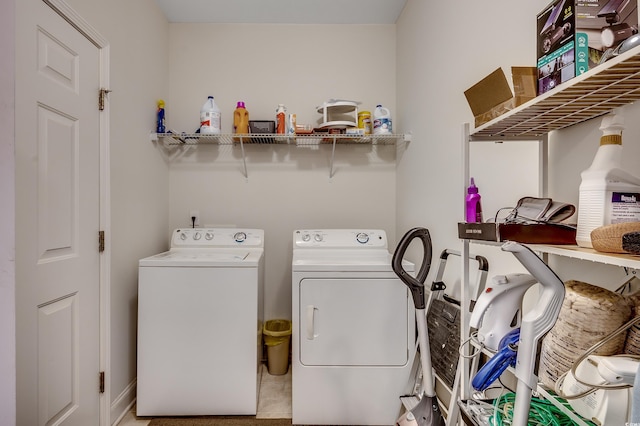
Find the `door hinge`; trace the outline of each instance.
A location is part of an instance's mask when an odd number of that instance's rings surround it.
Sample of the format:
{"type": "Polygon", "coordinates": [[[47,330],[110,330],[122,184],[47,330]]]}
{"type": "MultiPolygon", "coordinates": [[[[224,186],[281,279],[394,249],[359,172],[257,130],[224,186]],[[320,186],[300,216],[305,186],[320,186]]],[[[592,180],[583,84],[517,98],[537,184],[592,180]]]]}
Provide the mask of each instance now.
{"type": "Polygon", "coordinates": [[[105,98],[106,94],[110,93],[112,91],[104,88],[101,88],[99,91],[99,97],[98,102],[99,110],[102,111],[104,110],[105,102],[105,98]]]}
{"type": "Polygon", "coordinates": [[[99,374],[99,391],[100,393],[104,393],[105,391],[105,375],[104,371],[101,371],[99,374]]]}
{"type": "Polygon", "coordinates": [[[105,248],[105,238],[104,231],[99,231],[99,252],[104,252],[105,248]]]}

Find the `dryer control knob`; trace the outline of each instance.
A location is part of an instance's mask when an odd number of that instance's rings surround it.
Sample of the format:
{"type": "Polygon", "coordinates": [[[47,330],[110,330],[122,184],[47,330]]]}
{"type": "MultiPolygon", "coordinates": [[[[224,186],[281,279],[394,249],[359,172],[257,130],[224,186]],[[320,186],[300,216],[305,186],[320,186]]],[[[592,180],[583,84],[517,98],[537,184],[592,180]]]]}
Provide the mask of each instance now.
{"type": "Polygon", "coordinates": [[[368,234],[364,233],[358,233],[356,237],[356,240],[360,243],[364,244],[368,242],[369,241],[369,237],[368,234]]]}
{"type": "Polygon", "coordinates": [[[193,239],[197,241],[201,239],[201,235],[202,236],[200,232],[195,232],[194,237],[193,235],[193,239]]]}
{"type": "Polygon", "coordinates": [[[234,240],[237,242],[243,242],[246,240],[247,236],[245,232],[237,232],[234,236],[234,240]]]}
{"type": "Polygon", "coordinates": [[[314,240],[317,242],[322,242],[323,240],[323,235],[321,234],[315,234],[314,236],[314,240]]]}

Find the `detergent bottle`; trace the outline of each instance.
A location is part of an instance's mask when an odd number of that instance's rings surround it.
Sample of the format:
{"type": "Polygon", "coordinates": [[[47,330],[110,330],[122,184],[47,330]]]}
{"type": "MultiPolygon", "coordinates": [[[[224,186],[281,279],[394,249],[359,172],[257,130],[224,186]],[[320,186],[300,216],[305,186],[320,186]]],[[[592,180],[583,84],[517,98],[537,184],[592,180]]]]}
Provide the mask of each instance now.
{"type": "Polygon", "coordinates": [[[374,111],[373,132],[374,135],[381,134],[392,134],[392,120],[390,110],[387,108],[381,106],[383,105],[377,105],[374,111]]]}
{"type": "Polygon", "coordinates": [[[481,198],[478,189],[472,176],[470,179],[470,184],[467,190],[467,195],[465,199],[466,217],[466,223],[482,223],[483,221],[482,211],[481,204],[481,198]]]}
{"type": "Polygon", "coordinates": [[[157,120],[156,125],[156,133],[166,133],[165,120],[165,104],[164,100],[161,99],[157,101],[157,112],[156,116],[157,120]]]}
{"type": "Polygon", "coordinates": [[[613,113],[604,117],[600,129],[603,133],[600,140],[600,145],[591,166],[581,173],[582,180],[579,191],[578,218],[576,240],[578,246],[592,248],[591,231],[601,226],[618,223],[640,221],[640,179],[623,170],[621,166],[622,158],[622,133],[624,122],[619,110],[614,110],[613,113]]]}
{"type": "Polygon", "coordinates": [[[249,134],[249,113],[247,110],[243,101],[238,101],[237,106],[234,112],[234,133],[243,134],[249,134]]]}
{"type": "Polygon", "coordinates": [[[207,100],[201,109],[200,114],[200,134],[217,134],[221,133],[221,113],[219,108],[216,104],[213,96],[208,96],[207,100]]]}
{"type": "Polygon", "coordinates": [[[286,107],[282,104],[278,104],[278,106],[276,112],[276,134],[285,134],[286,132],[286,107]]]}

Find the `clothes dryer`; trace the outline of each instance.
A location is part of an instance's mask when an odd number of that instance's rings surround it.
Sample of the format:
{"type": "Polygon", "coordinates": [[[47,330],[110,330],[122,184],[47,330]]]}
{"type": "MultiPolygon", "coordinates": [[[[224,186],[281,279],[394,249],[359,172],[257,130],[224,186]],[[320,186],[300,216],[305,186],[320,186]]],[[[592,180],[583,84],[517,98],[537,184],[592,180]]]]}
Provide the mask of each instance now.
{"type": "Polygon", "coordinates": [[[261,341],[263,316],[264,246],[264,231],[255,229],[215,228],[189,228],[174,230],[170,250],[139,261],[137,388],[137,412],[138,416],[167,415],[256,415],[262,353],[261,341]]]}
{"type": "MultiPolygon", "coordinates": [[[[292,282],[292,424],[393,425],[400,414],[401,404],[399,397],[406,392],[416,348],[415,325],[415,313],[410,293],[393,271],[385,231],[379,230],[324,229],[320,230],[298,230],[293,233],[292,282]]],[[[406,271],[412,272],[415,265],[405,262],[406,271]]]]}

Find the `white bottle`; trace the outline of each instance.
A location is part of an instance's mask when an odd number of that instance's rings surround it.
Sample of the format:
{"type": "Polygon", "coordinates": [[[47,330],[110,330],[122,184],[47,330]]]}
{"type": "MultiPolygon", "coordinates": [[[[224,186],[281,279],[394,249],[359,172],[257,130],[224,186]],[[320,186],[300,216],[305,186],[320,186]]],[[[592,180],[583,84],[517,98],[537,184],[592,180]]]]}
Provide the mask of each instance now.
{"type": "Polygon", "coordinates": [[[373,134],[376,135],[388,134],[392,134],[392,120],[390,110],[379,105],[377,105],[374,111],[373,122],[373,134]]]}
{"type": "Polygon", "coordinates": [[[221,133],[221,114],[220,110],[216,104],[213,96],[209,96],[206,103],[203,106],[200,112],[200,134],[217,134],[221,133]]]}
{"type": "Polygon", "coordinates": [[[600,128],[603,132],[598,150],[591,166],[581,173],[582,180],[579,191],[578,217],[576,241],[579,246],[591,248],[591,231],[601,226],[618,223],[640,221],[640,179],[621,169],[622,155],[622,141],[623,117],[615,109],[614,112],[604,117],[600,128]]]}

